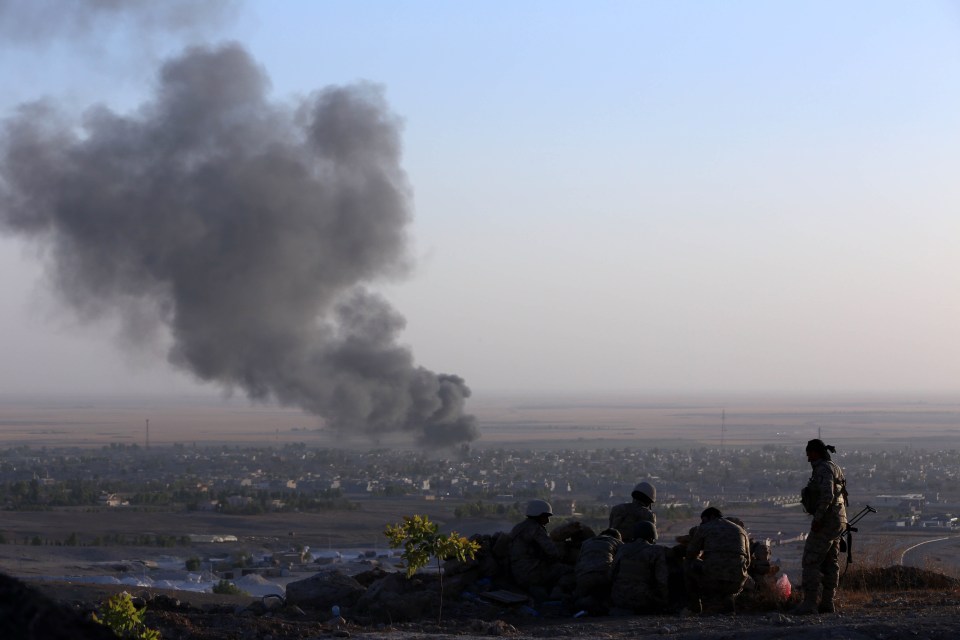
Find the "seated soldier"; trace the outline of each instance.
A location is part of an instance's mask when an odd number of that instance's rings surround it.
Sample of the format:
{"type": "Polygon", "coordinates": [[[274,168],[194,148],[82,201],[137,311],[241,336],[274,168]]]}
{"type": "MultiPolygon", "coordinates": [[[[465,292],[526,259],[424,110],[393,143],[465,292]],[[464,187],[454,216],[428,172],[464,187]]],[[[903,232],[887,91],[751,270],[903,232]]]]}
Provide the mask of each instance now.
{"type": "Polygon", "coordinates": [[[638,522],[645,521],[656,524],[656,516],[651,507],[656,500],[656,489],[650,482],[644,481],[637,484],[631,492],[632,501],[614,506],[609,517],[609,528],[615,528],[619,531],[624,542],[631,542],[635,526],[638,522]]]}
{"type": "Polygon", "coordinates": [[[605,615],[607,608],[611,584],[611,569],[615,555],[622,544],[619,532],[615,529],[606,529],[598,535],[584,541],[581,546],[578,560],[575,567],[576,587],[574,594],[574,610],[585,610],[592,615],[605,615]]]}
{"type": "Polygon", "coordinates": [[[721,612],[733,612],[736,595],[740,593],[747,578],[747,570],[749,563],[749,545],[746,533],[741,527],[723,517],[719,509],[710,506],[701,515],[701,523],[693,533],[687,549],[685,573],[689,607],[692,613],[702,613],[704,600],[721,612]]]}
{"type": "Polygon", "coordinates": [[[611,600],[615,607],[638,613],[666,613],[668,606],[669,582],[669,573],[667,563],[666,548],[655,544],[657,537],[656,527],[652,522],[642,521],[635,525],[632,535],[634,541],[621,546],[614,559],[611,574],[612,579],[611,600]]]}
{"type": "Polygon", "coordinates": [[[564,564],[575,565],[578,560],[582,543],[596,535],[593,529],[579,521],[570,520],[552,530],[549,534],[550,538],[556,545],[561,554],[561,560],[564,564]]]}
{"type": "Polygon", "coordinates": [[[551,504],[542,500],[531,500],[526,507],[526,519],[514,527],[509,535],[509,556],[511,576],[518,586],[528,589],[537,601],[542,601],[556,587],[562,583],[572,582],[573,567],[560,563],[561,553],[546,531],[546,525],[553,514],[551,504]]]}
{"type": "Polygon", "coordinates": [[[676,544],[667,550],[667,564],[669,571],[669,609],[673,611],[681,611],[688,603],[685,574],[685,566],[686,552],[690,541],[697,527],[691,527],[687,534],[675,536],[676,544]]]}

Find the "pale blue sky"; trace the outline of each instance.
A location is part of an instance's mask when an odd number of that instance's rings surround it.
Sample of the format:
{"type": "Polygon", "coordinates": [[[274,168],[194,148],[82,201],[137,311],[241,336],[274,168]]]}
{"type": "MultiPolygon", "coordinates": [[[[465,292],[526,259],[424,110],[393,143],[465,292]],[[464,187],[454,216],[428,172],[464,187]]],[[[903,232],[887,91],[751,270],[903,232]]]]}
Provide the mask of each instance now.
{"type": "MultiPolygon", "coordinates": [[[[79,107],[100,101],[125,111],[146,98],[159,60],[189,43],[237,40],[265,67],[278,100],[335,84],[368,81],[383,85],[392,110],[404,120],[404,162],[414,194],[415,219],[410,231],[417,266],[406,280],[380,285],[409,323],[404,338],[424,367],[462,375],[477,392],[960,392],[960,181],[960,2],[404,2],[245,2],[232,20],[184,32],[131,33],[102,21],[84,34],[64,32],[39,41],[0,45],[1,110],[46,94],[79,107]]],[[[13,392],[183,391],[192,384],[157,357],[122,355],[104,327],[83,327],[56,312],[39,289],[40,268],[17,238],[0,240],[0,349],[0,389],[13,392]]]]}

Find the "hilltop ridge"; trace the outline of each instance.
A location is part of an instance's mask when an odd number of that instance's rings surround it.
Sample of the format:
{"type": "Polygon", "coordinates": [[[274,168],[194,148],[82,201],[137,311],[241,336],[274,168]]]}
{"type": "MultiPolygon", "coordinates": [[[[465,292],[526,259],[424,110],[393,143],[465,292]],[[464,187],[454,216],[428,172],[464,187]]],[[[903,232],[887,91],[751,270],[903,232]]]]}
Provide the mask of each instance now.
{"type": "MultiPolygon", "coordinates": [[[[841,591],[838,614],[797,617],[779,611],[743,612],[736,615],[603,617],[533,616],[521,610],[494,606],[459,606],[452,601],[441,623],[431,619],[399,624],[361,623],[347,619],[344,624],[332,624],[328,611],[266,610],[258,598],[154,590],[132,594],[147,601],[147,625],[160,631],[164,639],[195,640],[222,640],[240,638],[247,640],[309,640],[333,637],[351,637],[372,640],[429,640],[507,637],[519,640],[568,637],[597,638],[620,640],[667,635],[678,639],[811,640],[827,638],[899,640],[908,639],[952,640],[960,630],[960,588],[954,579],[916,569],[917,585],[926,577],[940,584],[940,588],[908,588],[893,590],[841,591]]],[[[37,592],[81,612],[91,610],[98,602],[123,589],[117,586],[62,583],[33,583],[37,592]]],[[[899,570],[893,567],[876,574],[881,580],[899,570]]]]}

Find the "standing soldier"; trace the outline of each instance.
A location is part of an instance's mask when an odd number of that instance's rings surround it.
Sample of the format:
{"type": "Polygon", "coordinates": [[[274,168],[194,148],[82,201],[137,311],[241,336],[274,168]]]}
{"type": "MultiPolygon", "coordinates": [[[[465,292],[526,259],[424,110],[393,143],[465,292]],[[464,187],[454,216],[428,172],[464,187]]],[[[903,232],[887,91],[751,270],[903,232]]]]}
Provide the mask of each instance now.
{"type": "Polygon", "coordinates": [[[644,521],[656,525],[656,517],[651,508],[652,504],[656,502],[656,489],[649,481],[643,481],[636,485],[631,494],[632,502],[616,505],[611,511],[609,519],[609,527],[617,529],[620,533],[625,543],[633,540],[634,530],[637,524],[644,521]]]}
{"type": "Polygon", "coordinates": [[[740,593],[747,579],[750,553],[747,534],[740,526],[724,518],[720,510],[714,507],[709,507],[701,513],[701,523],[693,532],[686,553],[686,576],[689,605],[693,613],[701,613],[703,600],[719,601],[721,612],[733,612],[736,595],[740,593]]]}
{"type": "Polygon", "coordinates": [[[811,479],[800,495],[804,509],[813,516],[808,537],[805,543],[802,559],[802,581],[803,601],[790,612],[799,615],[817,613],[831,613],[835,611],[834,597],[839,581],[839,542],[847,524],[846,505],[847,500],[845,476],[839,466],[831,460],[831,454],[836,452],[835,446],[826,445],[820,438],[807,442],[806,455],[812,467],[811,479]],[[818,605],[818,591],[822,586],[822,596],[818,605]]]}
{"type": "Polygon", "coordinates": [[[622,546],[615,556],[611,572],[613,582],[611,596],[614,606],[638,613],[665,613],[668,606],[669,586],[669,571],[667,563],[666,548],[654,544],[658,538],[655,524],[642,520],[635,527],[632,533],[633,541],[622,546]]]}

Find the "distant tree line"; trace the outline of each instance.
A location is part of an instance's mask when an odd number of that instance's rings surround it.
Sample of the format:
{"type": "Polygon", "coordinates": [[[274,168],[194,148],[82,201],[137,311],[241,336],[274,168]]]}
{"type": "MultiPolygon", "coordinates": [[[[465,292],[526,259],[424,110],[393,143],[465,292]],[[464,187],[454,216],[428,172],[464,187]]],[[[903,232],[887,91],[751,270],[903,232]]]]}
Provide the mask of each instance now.
{"type": "Polygon", "coordinates": [[[72,478],[61,482],[46,484],[36,479],[0,483],[0,504],[5,510],[23,511],[40,510],[61,507],[101,507],[100,497],[104,494],[119,494],[132,507],[198,510],[203,505],[217,503],[220,512],[250,515],[280,510],[305,512],[359,509],[359,505],[344,498],[340,489],[321,489],[313,491],[271,491],[242,487],[236,490],[221,490],[214,496],[207,492],[188,485],[172,486],[153,481],[120,493],[114,483],[91,479],[72,478]],[[242,506],[231,507],[228,500],[232,495],[248,498],[242,506]]]}

